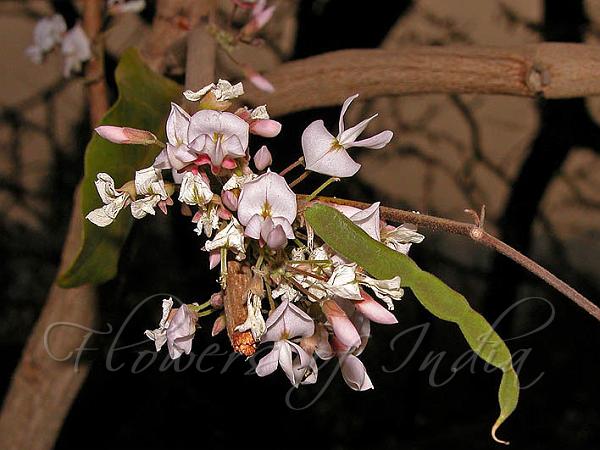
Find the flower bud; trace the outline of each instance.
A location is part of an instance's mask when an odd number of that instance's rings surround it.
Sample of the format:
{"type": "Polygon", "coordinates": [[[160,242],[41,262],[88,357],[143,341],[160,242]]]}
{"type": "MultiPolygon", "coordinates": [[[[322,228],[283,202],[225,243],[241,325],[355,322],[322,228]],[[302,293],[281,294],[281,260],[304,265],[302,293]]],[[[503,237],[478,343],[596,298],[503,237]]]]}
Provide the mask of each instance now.
{"type": "Polygon", "coordinates": [[[215,321],[212,328],[211,334],[213,337],[220,333],[221,332],[226,328],[226,319],[224,314],[221,314],[215,321]]]}
{"type": "Polygon", "coordinates": [[[219,309],[223,308],[223,301],[224,301],[222,292],[218,292],[213,294],[212,294],[210,298],[210,302],[211,306],[215,309],[219,309]]]}
{"type": "Polygon", "coordinates": [[[95,130],[101,137],[114,143],[121,144],[130,144],[149,145],[158,143],[158,140],[154,134],[148,131],[125,127],[110,126],[106,125],[97,127],[95,130]]]}
{"type": "Polygon", "coordinates": [[[253,121],[250,125],[249,128],[250,133],[261,136],[269,138],[277,136],[280,132],[282,127],[281,123],[277,121],[269,119],[261,119],[253,121]]]}
{"type": "Polygon", "coordinates": [[[222,192],[221,199],[223,205],[231,211],[236,211],[238,206],[238,199],[232,191],[227,190],[222,192]]]}
{"type": "Polygon", "coordinates": [[[242,69],[246,77],[253,84],[259,89],[265,92],[269,93],[273,93],[275,90],[274,86],[264,77],[255,70],[250,66],[246,65],[242,65],[242,69]]]}
{"type": "Polygon", "coordinates": [[[257,152],[254,157],[254,164],[257,170],[261,171],[269,167],[272,163],[272,157],[270,152],[267,147],[268,146],[263,145],[257,152]]]}

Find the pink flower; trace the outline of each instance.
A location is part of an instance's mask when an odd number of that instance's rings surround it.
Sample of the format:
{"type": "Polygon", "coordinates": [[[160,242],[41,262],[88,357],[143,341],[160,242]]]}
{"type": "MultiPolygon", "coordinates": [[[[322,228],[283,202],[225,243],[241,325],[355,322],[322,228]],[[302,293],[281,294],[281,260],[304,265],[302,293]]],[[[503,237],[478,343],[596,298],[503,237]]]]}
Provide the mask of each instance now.
{"type": "Polygon", "coordinates": [[[276,136],[280,133],[282,126],[280,122],[270,119],[258,119],[251,122],[250,127],[250,133],[264,137],[271,138],[276,136]]]}
{"type": "Polygon", "coordinates": [[[245,232],[246,236],[255,239],[260,239],[273,248],[281,248],[287,240],[294,238],[294,233],[291,225],[296,218],[297,210],[296,196],[291,190],[284,178],[268,170],[266,173],[244,184],[238,201],[238,218],[241,224],[246,227],[245,232]]]}
{"type": "Polygon", "coordinates": [[[191,148],[198,154],[208,156],[212,165],[218,168],[224,165],[224,161],[244,157],[248,146],[249,134],[249,126],[244,120],[232,113],[209,110],[201,110],[191,117],[188,133],[188,138],[191,148]]]}
{"type": "Polygon", "coordinates": [[[263,76],[250,66],[246,64],[242,64],[241,68],[244,73],[245,77],[258,89],[267,93],[273,93],[275,90],[274,86],[263,76]]]}
{"type": "Polygon", "coordinates": [[[369,138],[357,141],[358,136],[364,131],[370,121],[375,118],[377,114],[346,130],[344,123],[344,115],[350,104],[359,94],[347,98],[342,107],[339,122],[339,132],[336,138],[326,129],[322,120],[313,121],[304,131],[302,137],[302,146],[307,169],[327,175],[338,177],[348,177],[353,175],[360,169],[361,165],[357,163],[349,156],[347,149],[354,147],[362,147],[377,149],[384,147],[393,138],[393,133],[387,130],[369,138]]]}
{"type": "Polygon", "coordinates": [[[252,8],[251,20],[244,26],[240,32],[240,34],[246,38],[248,38],[252,36],[265,26],[267,22],[271,19],[277,6],[273,5],[267,8],[266,5],[266,0],[258,0],[252,8]]]}
{"type": "Polygon", "coordinates": [[[261,171],[269,167],[272,163],[272,157],[270,152],[267,147],[268,146],[263,145],[256,153],[254,156],[254,164],[257,170],[261,171]]]}
{"type": "Polygon", "coordinates": [[[221,198],[223,205],[231,211],[236,211],[238,207],[238,199],[234,193],[230,190],[226,190],[221,193],[221,198]]]}
{"type": "Polygon", "coordinates": [[[256,368],[257,375],[261,377],[271,374],[280,366],[292,384],[297,387],[301,384],[308,384],[316,382],[317,369],[315,360],[300,346],[290,340],[294,338],[313,336],[314,332],[314,324],[313,319],[300,309],[285,299],[271,314],[266,322],[267,330],[262,337],[262,342],[275,342],[272,351],[261,359],[256,368]],[[297,357],[293,358],[295,353],[297,357]]]}
{"type": "Polygon", "coordinates": [[[352,322],[342,308],[333,300],[326,300],[321,304],[322,309],[333,329],[336,338],[344,345],[349,348],[358,347],[361,341],[360,335],[352,322]]]}
{"type": "Polygon", "coordinates": [[[398,323],[397,319],[390,311],[375,300],[361,288],[360,292],[362,300],[352,302],[358,312],[359,312],[371,321],[382,324],[394,324],[398,323]]]}
{"type": "Polygon", "coordinates": [[[190,117],[188,113],[175,103],[171,103],[171,109],[166,126],[166,132],[168,141],[166,147],[156,158],[153,164],[155,168],[162,169],[172,169],[173,177],[176,183],[181,183],[184,175],[178,172],[196,159],[196,155],[190,150],[188,136],[188,130],[190,123],[190,117]]]}

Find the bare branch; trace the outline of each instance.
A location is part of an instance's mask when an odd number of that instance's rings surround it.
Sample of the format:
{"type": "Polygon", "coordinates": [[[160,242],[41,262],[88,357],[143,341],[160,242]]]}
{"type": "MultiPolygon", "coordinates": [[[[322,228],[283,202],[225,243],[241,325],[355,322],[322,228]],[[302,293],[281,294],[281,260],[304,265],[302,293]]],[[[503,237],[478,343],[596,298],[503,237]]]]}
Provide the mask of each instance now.
{"type": "Polygon", "coordinates": [[[449,46],[445,47],[411,46],[398,50],[383,50],[379,49],[338,51],[285,63],[265,75],[276,88],[276,95],[265,94],[248,84],[245,99],[255,105],[267,103],[273,115],[280,115],[311,108],[338,105],[347,96],[360,92],[363,99],[381,96],[434,93],[470,93],[561,98],[595,95],[600,95],[600,47],[591,45],[558,43],[543,43],[535,45],[507,48],[449,46]]]}

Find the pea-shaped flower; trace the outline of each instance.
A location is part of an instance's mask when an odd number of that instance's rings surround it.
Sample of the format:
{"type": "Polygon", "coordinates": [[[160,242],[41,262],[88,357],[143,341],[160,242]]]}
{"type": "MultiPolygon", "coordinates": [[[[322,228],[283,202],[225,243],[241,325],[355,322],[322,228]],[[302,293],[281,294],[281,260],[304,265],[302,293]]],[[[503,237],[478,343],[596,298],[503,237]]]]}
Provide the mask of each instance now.
{"type": "Polygon", "coordinates": [[[268,171],[266,173],[244,184],[238,201],[238,218],[240,223],[246,227],[245,232],[246,236],[255,239],[260,239],[271,248],[281,248],[285,246],[288,239],[294,239],[294,233],[291,225],[297,216],[297,206],[296,197],[283,177],[275,173],[268,171]]]}
{"type": "Polygon", "coordinates": [[[339,134],[335,137],[326,129],[322,120],[313,121],[304,131],[302,137],[302,147],[306,165],[305,169],[336,177],[348,177],[353,175],[360,169],[361,165],[357,163],[349,156],[347,149],[354,147],[362,147],[374,149],[379,149],[388,144],[393,137],[393,133],[389,130],[384,131],[369,138],[357,140],[358,136],[363,132],[371,120],[375,118],[377,114],[348,129],[345,129],[344,116],[350,104],[359,95],[357,94],[346,99],[342,107],[339,122],[339,134]]]}

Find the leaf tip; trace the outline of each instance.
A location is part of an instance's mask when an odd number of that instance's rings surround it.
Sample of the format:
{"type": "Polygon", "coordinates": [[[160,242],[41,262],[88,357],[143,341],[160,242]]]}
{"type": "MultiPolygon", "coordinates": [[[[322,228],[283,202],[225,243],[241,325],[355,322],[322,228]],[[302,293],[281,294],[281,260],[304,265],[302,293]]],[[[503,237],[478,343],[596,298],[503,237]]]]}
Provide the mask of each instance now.
{"type": "Polygon", "coordinates": [[[505,441],[498,438],[496,434],[497,431],[506,418],[505,416],[501,415],[497,420],[493,426],[491,432],[492,438],[498,443],[505,445],[509,445],[510,443],[509,441],[505,441]]]}

